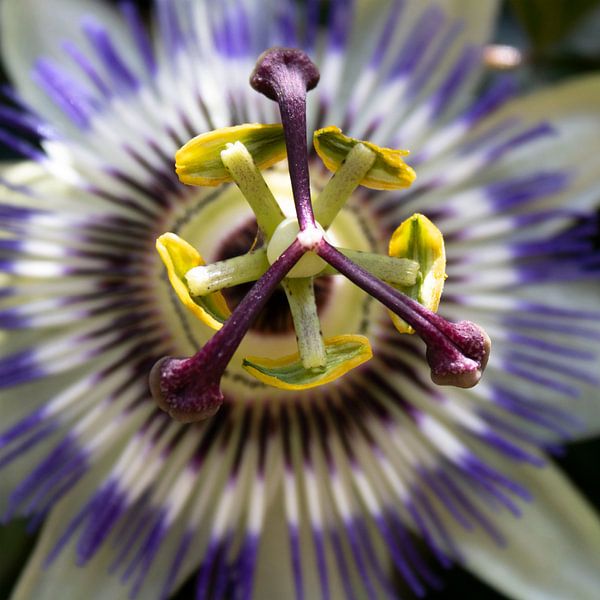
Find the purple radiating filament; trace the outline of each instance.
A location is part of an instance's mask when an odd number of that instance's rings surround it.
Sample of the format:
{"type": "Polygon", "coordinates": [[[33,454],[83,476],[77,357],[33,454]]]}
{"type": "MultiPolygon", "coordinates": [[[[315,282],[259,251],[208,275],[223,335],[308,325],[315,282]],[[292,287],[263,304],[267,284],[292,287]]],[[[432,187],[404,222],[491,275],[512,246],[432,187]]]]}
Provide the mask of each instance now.
{"type": "Polygon", "coordinates": [[[298,221],[301,231],[316,224],[311,203],[306,132],[306,93],[317,85],[320,75],[318,70],[307,55],[302,50],[287,48],[272,48],[263,53],[259,59],[250,79],[252,87],[270,99],[276,101],[279,107],[285,136],[290,176],[298,221]]]}

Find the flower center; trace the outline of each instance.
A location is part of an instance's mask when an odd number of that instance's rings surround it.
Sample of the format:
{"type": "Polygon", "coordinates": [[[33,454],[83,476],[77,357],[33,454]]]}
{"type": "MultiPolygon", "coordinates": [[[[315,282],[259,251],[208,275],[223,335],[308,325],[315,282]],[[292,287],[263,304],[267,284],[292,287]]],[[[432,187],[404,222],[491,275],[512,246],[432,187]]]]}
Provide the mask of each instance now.
{"type": "MultiPolygon", "coordinates": [[[[268,346],[273,346],[274,340],[268,337],[261,339],[261,334],[285,336],[294,332],[293,320],[289,310],[287,299],[284,290],[279,287],[274,293],[250,329],[248,337],[254,337],[247,346],[269,352],[268,346]],[[258,335],[252,336],[253,332],[258,335]]],[[[256,244],[258,228],[255,219],[249,219],[241,226],[231,232],[218,248],[215,257],[216,262],[233,258],[247,252],[256,244]]],[[[349,291],[341,288],[345,286],[335,285],[333,277],[321,277],[315,280],[315,299],[318,312],[325,317],[328,310],[327,304],[335,298],[342,302],[354,305],[354,300],[349,291]]],[[[234,310],[251,288],[251,282],[222,290],[223,294],[229,306],[234,310]]],[[[295,340],[292,334],[287,341],[282,340],[278,342],[286,346],[282,351],[288,353],[292,351],[295,340]]],[[[335,334],[343,331],[332,322],[332,314],[327,314],[327,318],[323,318],[324,324],[329,330],[329,323],[333,324],[335,334]]],[[[351,227],[348,218],[346,222],[353,232],[356,227],[351,227]]],[[[354,236],[359,235],[355,231],[354,236]]]]}
{"type": "Polygon", "coordinates": [[[291,217],[283,220],[278,226],[273,235],[267,247],[267,258],[272,265],[294,241],[297,237],[308,251],[304,255],[286,276],[291,278],[310,277],[317,275],[328,265],[309,248],[313,248],[318,244],[325,234],[323,228],[317,223],[309,229],[301,233],[299,224],[296,218],[291,217]]]}
{"type": "Polygon", "coordinates": [[[227,366],[280,284],[287,299],[297,339],[298,353],[276,359],[250,356],[243,359],[243,369],[260,381],[281,389],[300,390],[328,383],[370,359],[373,353],[366,337],[350,334],[323,339],[313,279],[339,273],[385,305],[393,314],[394,325],[402,333],[417,333],[427,345],[426,356],[434,383],[470,387],[477,383],[487,362],[490,344],[487,334],[471,322],[450,323],[436,314],[445,275],[445,255],[442,235],[428,219],[418,213],[400,225],[391,238],[388,256],[366,254],[350,248],[336,248],[325,234],[358,184],[377,189],[407,188],[416,175],[402,160],[405,152],[383,148],[345,136],[333,126],[315,133],[314,146],[327,167],[336,173],[312,203],[306,139],[306,93],[318,84],[319,71],[303,51],[276,47],[262,54],[250,79],[251,86],[278,104],[283,125],[252,124],[228,128],[194,138],[176,154],[177,172],[183,182],[213,187],[234,180],[254,213],[262,241],[245,254],[207,265],[198,251],[173,233],[162,234],[156,244],[178,297],[200,320],[218,332],[191,358],[166,357],[157,362],[150,377],[151,390],[160,408],[181,421],[196,421],[213,415],[224,399],[220,384],[227,366]],[[260,172],[287,156],[296,218],[287,218],[260,172]],[[232,312],[220,290],[256,281],[232,312]]]}

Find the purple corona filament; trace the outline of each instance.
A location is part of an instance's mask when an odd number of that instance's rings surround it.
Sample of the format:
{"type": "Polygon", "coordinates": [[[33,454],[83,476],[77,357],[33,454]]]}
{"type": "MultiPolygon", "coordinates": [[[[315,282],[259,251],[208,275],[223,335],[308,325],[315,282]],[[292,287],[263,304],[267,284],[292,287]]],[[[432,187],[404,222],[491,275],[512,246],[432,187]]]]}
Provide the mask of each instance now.
{"type": "Polygon", "coordinates": [[[318,69],[304,52],[289,48],[272,48],[263,53],[259,58],[250,79],[250,83],[253,88],[278,104],[285,136],[290,176],[298,221],[301,231],[316,224],[311,203],[306,132],[306,94],[318,84],[320,76],[318,69]]]}
{"type": "Polygon", "coordinates": [[[196,355],[190,358],[165,357],[155,364],[150,377],[150,389],[159,406],[177,420],[188,422],[209,418],[218,410],[224,399],[220,387],[220,379],[246,333],[280,282],[307,251],[313,251],[337,270],[408,323],[427,345],[427,357],[433,381],[438,384],[472,388],[479,380],[489,357],[490,341],[486,333],[476,325],[467,321],[452,324],[364,270],[329,244],[316,224],[311,203],[306,136],[306,93],[318,84],[319,72],[308,56],[300,50],[285,48],[274,48],[262,54],[250,79],[251,86],[279,104],[288,155],[289,169],[300,232],[291,244],[256,283],[223,326],[196,355]]]}

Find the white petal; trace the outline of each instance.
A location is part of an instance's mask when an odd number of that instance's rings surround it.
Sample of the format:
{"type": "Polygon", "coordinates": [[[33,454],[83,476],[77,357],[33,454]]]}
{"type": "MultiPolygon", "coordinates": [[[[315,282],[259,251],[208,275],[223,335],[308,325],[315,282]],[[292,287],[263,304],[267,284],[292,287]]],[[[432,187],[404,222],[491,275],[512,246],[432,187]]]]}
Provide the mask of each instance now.
{"type": "MultiPolygon", "coordinates": [[[[451,260],[445,292],[462,298],[457,307],[447,302],[442,309],[450,317],[456,319],[468,317],[507,336],[514,334],[526,335],[540,341],[594,354],[589,360],[569,359],[573,368],[581,369],[593,376],[597,373],[600,360],[600,332],[597,320],[546,314],[542,308],[598,313],[600,290],[596,280],[531,282],[521,273],[529,264],[514,251],[517,244],[548,240],[555,233],[568,228],[575,219],[568,211],[583,215],[594,210],[597,203],[597,151],[600,128],[598,109],[600,101],[600,78],[596,76],[579,79],[511,102],[481,125],[481,129],[490,129],[512,117],[520,118],[523,129],[543,120],[549,120],[556,133],[514,148],[496,162],[469,174],[449,192],[428,194],[419,201],[419,209],[434,208],[441,203],[453,215],[438,222],[444,234],[457,233],[459,239],[448,242],[447,255],[451,260]],[[543,172],[563,174],[569,179],[566,185],[540,193],[512,204],[500,198],[493,201],[486,195],[484,186],[505,180],[531,177],[543,172]],[[547,210],[557,210],[557,217],[536,222],[536,216],[547,210]],[[535,321],[538,327],[508,325],[507,320],[535,321]],[[541,307],[539,311],[519,308],[520,301],[541,307]],[[522,215],[532,215],[532,223],[522,226],[522,215]]],[[[577,380],[569,382],[580,392],[576,399],[554,390],[537,387],[520,378],[511,387],[530,397],[545,400],[581,418],[583,427],[577,434],[583,438],[600,431],[600,405],[596,386],[577,380]]],[[[452,158],[425,165],[419,174],[421,180],[451,164],[452,158]]],[[[498,378],[503,379],[502,365],[494,360],[510,356],[511,347],[506,346],[504,354],[498,344],[492,354],[491,366],[499,366],[498,378]]],[[[549,267],[554,260],[549,249],[547,259],[549,267]]]]}
{"type": "MultiPolygon", "coordinates": [[[[569,283],[565,285],[544,284],[528,286],[521,291],[522,296],[534,303],[538,303],[542,300],[550,305],[597,313],[600,309],[600,286],[597,281],[569,283]]],[[[600,399],[597,386],[584,385],[580,387],[581,394],[576,399],[566,402],[564,406],[581,422],[581,426],[575,434],[573,439],[583,439],[595,436],[600,434],[600,399]]],[[[595,361],[590,363],[584,363],[585,367],[593,375],[600,373],[600,326],[597,322],[572,320],[567,322],[579,327],[586,328],[591,333],[596,333],[596,340],[595,344],[596,356],[595,361]]]]}
{"type": "MultiPolygon", "coordinates": [[[[498,7],[497,1],[479,2],[472,0],[449,0],[441,2],[408,2],[398,14],[399,2],[377,3],[377,11],[366,1],[361,3],[350,52],[344,55],[346,77],[331,112],[324,122],[342,122],[339,110],[350,98],[349,115],[351,135],[364,136],[367,130],[369,139],[379,144],[419,149],[430,133],[467,105],[474,88],[480,80],[484,68],[477,51],[490,39],[498,7]],[[385,25],[399,16],[392,41],[376,64],[371,63],[378,35],[373,35],[370,43],[365,44],[366,32],[379,30],[379,36],[383,36],[385,25]],[[409,60],[412,66],[398,69],[398,60],[412,56],[409,60]],[[384,16],[383,25],[374,19],[384,16]],[[420,47],[415,56],[415,44],[420,47]],[[394,106],[394,111],[390,114],[389,106],[394,106]],[[361,73],[360,79],[356,79],[356,73],[361,73]]],[[[319,92],[326,96],[330,78],[326,71],[319,92]]]]}
{"type": "MultiPolygon", "coordinates": [[[[68,69],[69,61],[61,46],[64,41],[71,40],[81,48],[87,48],[88,44],[81,30],[82,18],[92,16],[105,25],[112,38],[116,40],[118,48],[128,50],[126,58],[135,60],[135,53],[132,49],[131,36],[127,31],[124,21],[108,3],[91,0],[55,0],[48,2],[41,0],[5,0],[0,6],[0,47],[4,64],[15,86],[22,96],[44,116],[54,117],[53,121],[64,122],[64,115],[50,103],[31,78],[32,66],[39,57],[52,58],[60,61],[68,69]]],[[[75,69],[71,70],[77,79],[81,77],[75,69]]]]}
{"type": "Polygon", "coordinates": [[[259,555],[253,593],[256,598],[294,598],[294,580],[292,572],[287,527],[280,493],[275,500],[274,506],[270,508],[270,515],[265,524],[265,528],[261,536],[259,555]],[[272,557],[277,557],[276,561],[272,557]]]}
{"type": "MultiPolygon", "coordinates": [[[[588,208],[597,202],[597,195],[591,193],[596,182],[598,136],[600,125],[597,108],[600,101],[600,76],[589,76],[545,89],[507,103],[492,115],[462,131],[462,136],[454,140],[449,150],[440,151],[439,141],[435,136],[431,138],[432,147],[416,148],[430,158],[418,167],[418,186],[425,188],[427,184],[433,184],[434,190],[418,195],[419,211],[430,205],[442,206],[453,214],[444,224],[444,233],[458,228],[468,233],[467,242],[475,237],[477,227],[483,228],[479,237],[516,234],[514,229],[506,228],[495,231],[488,219],[492,215],[498,220],[512,212],[527,213],[544,208],[564,206],[571,209],[588,208]],[[485,185],[521,176],[560,170],[570,177],[568,186],[533,203],[522,202],[505,207],[492,204],[481,188],[485,185]],[[515,136],[543,123],[549,123],[551,128],[546,135],[532,136],[524,142],[512,144],[503,152],[490,158],[490,152],[515,136]]],[[[411,202],[405,211],[414,209],[411,202]]]]}
{"type": "Polygon", "coordinates": [[[600,524],[595,513],[557,468],[550,466],[542,469],[523,469],[524,481],[533,496],[533,501],[524,508],[522,518],[516,519],[509,515],[496,518],[507,541],[506,547],[498,547],[482,534],[457,535],[460,545],[466,556],[467,567],[480,577],[510,597],[525,600],[596,600],[600,589],[600,524]]]}
{"type": "MultiPolygon", "coordinates": [[[[116,555],[110,544],[104,544],[85,568],[77,567],[76,536],[72,536],[48,567],[45,562],[68,526],[83,507],[85,502],[98,487],[98,483],[102,481],[114,457],[105,456],[92,465],[88,472],[53,509],[45,523],[40,538],[24,572],[21,576],[12,596],[14,600],[34,598],[40,600],[59,598],[66,600],[77,600],[89,594],[92,588],[94,600],[108,600],[127,597],[127,589],[121,582],[118,576],[108,576],[108,569],[116,555]]],[[[135,432],[141,425],[147,410],[143,409],[126,421],[120,423],[120,428],[115,431],[115,438],[109,442],[117,452],[122,451],[125,441],[132,438],[135,432]]],[[[160,589],[159,579],[155,583],[155,588],[160,589]]]]}
{"type": "Polygon", "coordinates": [[[95,600],[108,600],[126,597],[126,590],[117,577],[108,577],[106,573],[112,557],[111,553],[106,551],[100,552],[94,563],[87,568],[77,568],[72,546],[61,553],[49,568],[44,568],[44,561],[56,542],[56,536],[80,508],[78,494],[72,494],[58,509],[53,511],[44,528],[41,537],[13,594],[12,600],[26,600],[34,598],[38,600],[52,600],[58,597],[64,600],[77,600],[90,594],[92,589],[95,600]]]}

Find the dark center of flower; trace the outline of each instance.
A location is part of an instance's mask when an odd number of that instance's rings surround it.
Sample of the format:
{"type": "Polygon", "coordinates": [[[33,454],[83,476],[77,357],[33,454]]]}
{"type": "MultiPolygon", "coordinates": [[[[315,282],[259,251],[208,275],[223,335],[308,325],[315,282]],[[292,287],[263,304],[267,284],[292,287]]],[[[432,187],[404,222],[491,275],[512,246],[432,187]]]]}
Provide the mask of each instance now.
{"type": "Polygon", "coordinates": [[[163,358],[154,366],[150,380],[152,392],[159,406],[177,419],[188,422],[212,416],[223,401],[219,381],[243,338],[266,308],[275,311],[267,317],[276,324],[279,302],[276,294],[281,284],[288,302],[298,340],[299,354],[277,360],[248,357],[243,367],[260,380],[285,389],[304,389],[329,382],[372,357],[366,337],[348,335],[322,340],[314,280],[323,275],[340,273],[386,306],[399,319],[395,326],[401,331],[418,333],[427,346],[426,356],[434,383],[467,387],[475,386],[487,362],[491,343],[483,330],[469,321],[452,324],[433,312],[437,307],[444,275],[445,256],[440,232],[422,215],[415,215],[396,230],[390,244],[390,257],[368,256],[355,251],[335,248],[328,237],[327,229],[357,184],[383,190],[408,186],[414,178],[414,172],[401,161],[402,151],[387,149],[346,137],[334,126],[315,133],[315,149],[335,175],[319,195],[315,208],[311,198],[306,137],[306,93],[318,84],[319,72],[305,52],[287,48],[272,48],[260,57],[250,80],[252,86],[279,105],[297,219],[286,219],[257,168],[258,163],[266,167],[280,159],[280,126],[253,124],[201,136],[180,151],[177,169],[179,176],[208,186],[234,180],[254,210],[262,237],[253,248],[256,227],[252,224],[219,250],[223,258],[240,251],[247,253],[208,267],[184,242],[166,239],[173,252],[168,257],[173,283],[192,310],[199,311],[204,320],[207,310],[218,316],[222,296],[215,296],[215,290],[257,279],[253,274],[262,274],[250,289],[230,298],[236,306],[207,344],[193,358],[163,358]],[[397,271],[402,263],[408,279],[400,282],[397,271]],[[192,267],[187,273],[180,273],[187,263],[192,267]]]}
{"type": "MultiPolygon", "coordinates": [[[[267,302],[264,310],[260,313],[251,327],[250,331],[272,335],[285,335],[294,331],[294,322],[290,312],[286,295],[283,289],[279,286],[267,302]]],[[[215,260],[221,261],[245,254],[259,243],[259,230],[255,219],[251,219],[231,233],[227,239],[222,242],[216,253],[215,260]]],[[[314,280],[315,298],[318,311],[323,311],[331,297],[333,285],[331,277],[321,277],[314,280]]],[[[223,290],[223,294],[229,306],[234,310],[250,290],[253,284],[248,282],[223,290]]]]}

